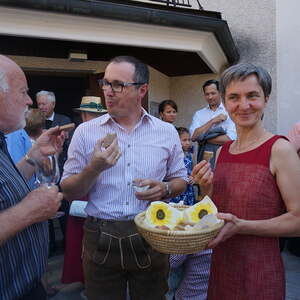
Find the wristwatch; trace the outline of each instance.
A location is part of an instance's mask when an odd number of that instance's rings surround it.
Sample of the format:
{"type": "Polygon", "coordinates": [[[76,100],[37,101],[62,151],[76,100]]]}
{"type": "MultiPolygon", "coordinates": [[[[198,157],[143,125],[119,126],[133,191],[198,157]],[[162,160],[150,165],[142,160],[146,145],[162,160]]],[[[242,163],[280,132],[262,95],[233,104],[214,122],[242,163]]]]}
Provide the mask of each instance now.
{"type": "Polygon", "coordinates": [[[165,186],[165,191],[166,193],[164,197],[166,198],[170,198],[172,193],[171,185],[170,182],[164,182],[165,186]]]}
{"type": "Polygon", "coordinates": [[[26,154],[24,158],[25,159],[25,163],[26,162],[32,166],[35,167],[35,163],[33,159],[31,158],[26,154]]]}

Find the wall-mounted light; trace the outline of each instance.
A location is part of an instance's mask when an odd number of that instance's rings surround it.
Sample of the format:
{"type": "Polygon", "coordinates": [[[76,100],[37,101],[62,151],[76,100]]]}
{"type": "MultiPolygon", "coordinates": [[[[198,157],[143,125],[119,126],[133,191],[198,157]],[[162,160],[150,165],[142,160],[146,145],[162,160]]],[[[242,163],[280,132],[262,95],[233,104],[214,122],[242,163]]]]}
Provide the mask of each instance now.
{"type": "Polygon", "coordinates": [[[82,62],[87,60],[88,58],[87,53],[80,51],[70,51],[69,54],[68,60],[74,62],[82,62]]]}

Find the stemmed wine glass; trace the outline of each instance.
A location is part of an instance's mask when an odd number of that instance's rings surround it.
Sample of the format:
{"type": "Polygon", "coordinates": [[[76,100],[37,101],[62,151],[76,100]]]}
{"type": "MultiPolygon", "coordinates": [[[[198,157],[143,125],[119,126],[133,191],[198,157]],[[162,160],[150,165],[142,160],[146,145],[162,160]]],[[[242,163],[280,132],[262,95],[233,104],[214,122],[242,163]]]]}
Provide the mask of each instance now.
{"type": "Polygon", "coordinates": [[[50,155],[45,158],[41,161],[40,162],[36,162],[36,183],[40,186],[45,186],[49,188],[54,185],[57,184],[60,178],[60,172],[59,170],[57,156],[55,155],[50,155]]]}
{"type": "MultiPolygon", "coordinates": [[[[51,155],[46,157],[46,158],[39,162],[36,162],[36,184],[40,186],[46,186],[47,188],[51,188],[51,187],[59,182],[60,177],[60,173],[58,164],[58,160],[56,155],[51,155]]],[[[58,211],[55,216],[54,216],[50,219],[55,219],[63,216],[65,212],[59,211],[58,211]]]]}

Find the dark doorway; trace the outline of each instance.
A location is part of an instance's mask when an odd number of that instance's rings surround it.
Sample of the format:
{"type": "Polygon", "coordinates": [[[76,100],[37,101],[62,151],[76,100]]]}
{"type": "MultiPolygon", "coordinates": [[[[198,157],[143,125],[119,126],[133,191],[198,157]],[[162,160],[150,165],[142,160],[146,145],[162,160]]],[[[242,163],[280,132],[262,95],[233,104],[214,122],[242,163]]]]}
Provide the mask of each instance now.
{"type": "Polygon", "coordinates": [[[72,109],[80,106],[81,98],[86,95],[86,92],[89,88],[89,75],[79,76],[70,76],[70,74],[62,76],[63,75],[57,75],[26,73],[29,89],[29,93],[34,103],[34,107],[36,107],[35,97],[36,93],[42,90],[45,90],[54,92],[56,96],[56,103],[55,112],[67,115],[73,120],[76,114],[72,109]]]}

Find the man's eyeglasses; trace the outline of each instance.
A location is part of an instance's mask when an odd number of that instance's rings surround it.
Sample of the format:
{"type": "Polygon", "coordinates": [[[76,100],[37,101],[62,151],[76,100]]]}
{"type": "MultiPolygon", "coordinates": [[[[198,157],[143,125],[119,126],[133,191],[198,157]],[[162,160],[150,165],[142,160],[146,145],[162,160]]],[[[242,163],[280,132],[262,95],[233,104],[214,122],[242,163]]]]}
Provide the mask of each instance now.
{"type": "Polygon", "coordinates": [[[99,85],[102,90],[106,90],[110,87],[111,88],[113,92],[117,92],[120,93],[122,92],[124,87],[131,86],[137,86],[145,84],[146,83],[136,82],[122,82],[118,81],[108,82],[108,81],[104,79],[101,79],[97,81],[99,85]]]}

